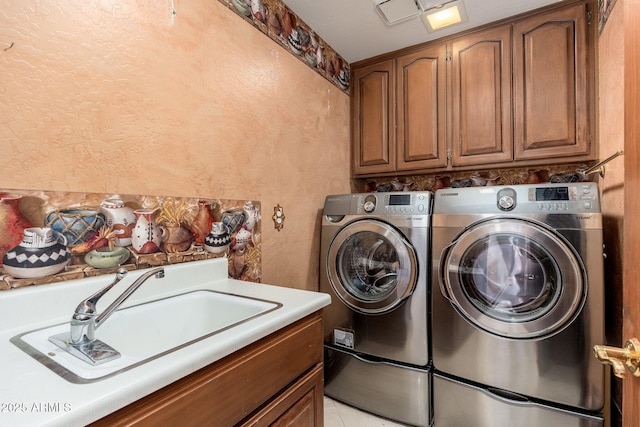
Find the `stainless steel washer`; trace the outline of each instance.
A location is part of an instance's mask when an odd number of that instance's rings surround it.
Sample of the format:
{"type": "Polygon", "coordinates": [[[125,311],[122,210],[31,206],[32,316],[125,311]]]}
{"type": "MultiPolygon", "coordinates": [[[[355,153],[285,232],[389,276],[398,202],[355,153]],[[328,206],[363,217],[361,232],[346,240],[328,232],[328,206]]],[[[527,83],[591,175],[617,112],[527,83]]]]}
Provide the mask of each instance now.
{"type": "Polygon", "coordinates": [[[434,198],[433,232],[432,355],[437,378],[434,382],[434,422],[438,427],[472,425],[481,427],[501,425],[538,426],[544,418],[546,425],[602,425],[602,411],[604,404],[604,368],[592,355],[592,346],[604,340],[602,218],[600,212],[598,188],[595,183],[570,183],[447,189],[437,191],[434,198]],[[461,393],[464,386],[467,403],[464,411],[445,397],[461,393]],[[481,402],[488,402],[487,396],[492,396],[492,416],[487,418],[481,402]]]}
{"type": "Polygon", "coordinates": [[[426,426],[431,424],[430,395],[431,380],[428,333],[428,299],[430,268],[430,218],[432,194],[428,192],[392,192],[327,196],[322,219],[320,290],[332,295],[332,304],[324,309],[325,339],[325,394],[356,407],[407,424],[426,426]]]}

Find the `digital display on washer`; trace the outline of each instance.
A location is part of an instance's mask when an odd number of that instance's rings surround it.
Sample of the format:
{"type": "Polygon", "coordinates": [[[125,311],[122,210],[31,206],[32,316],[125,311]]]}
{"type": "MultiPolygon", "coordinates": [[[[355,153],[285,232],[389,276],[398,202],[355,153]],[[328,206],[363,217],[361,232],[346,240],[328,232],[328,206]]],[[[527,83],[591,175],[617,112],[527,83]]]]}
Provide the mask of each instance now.
{"type": "Polygon", "coordinates": [[[568,187],[555,187],[551,188],[536,188],[536,201],[566,201],[570,200],[569,195],[569,191],[568,187]]]}
{"type": "Polygon", "coordinates": [[[410,197],[409,193],[404,195],[390,195],[389,198],[389,206],[395,206],[410,205],[410,197]]]}

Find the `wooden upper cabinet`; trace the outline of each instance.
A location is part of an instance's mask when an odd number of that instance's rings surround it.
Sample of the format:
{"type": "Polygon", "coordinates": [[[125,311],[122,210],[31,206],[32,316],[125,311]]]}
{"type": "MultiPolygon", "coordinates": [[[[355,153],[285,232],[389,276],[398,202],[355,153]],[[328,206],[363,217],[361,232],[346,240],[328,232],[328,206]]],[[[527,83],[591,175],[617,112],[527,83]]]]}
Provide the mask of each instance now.
{"type": "Polygon", "coordinates": [[[587,12],[585,3],[572,6],[522,20],[513,25],[514,59],[514,121],[515,159],[522,160],[589,155],[591,150],[589,125],[588,90],[587,12]]]}
{"type": "Polygon", "coordinates": [[[446,69],[446,45],[442,43],[396,59],[397,101],[397,131],[396,135],[397,157],[397,171],[441,167],[446,166],[446,69]]]}
{"type": "Polygon", "coordinates": [[[482,165],[512,160],[513,143],[512,134],[511,79],[512,68],[511,61],[511,25],[504,25],[452,40],[451,57],[451,121],[452,125],[451,144],[453,166],[482,165]]]}
{"type": "Polygon", "coordinates": [[[395,69],[393,59],[354,70],[353,74],[352,125],[354,154],[353,152],[354,174],[365,174],[391,172],[395,171],[396,156],[395,139],[395,116],[394,112],[395,100],[395,69]]]}
{"type": "Polygon", "coordinates": [[[588,14],[593,2],[578,1],[557,7],[548,7],[528,16],[503,21],[441,40],[417,46],[379,58],[378,62],[363,61],[352,68],[352,132],[354,176],[368,176],[505,167],[524,167],[563,162],[584,162],[597,159],[597,151],[592,140],[594,121],[594,62],[596,24],[590,24],[588,14]]]}

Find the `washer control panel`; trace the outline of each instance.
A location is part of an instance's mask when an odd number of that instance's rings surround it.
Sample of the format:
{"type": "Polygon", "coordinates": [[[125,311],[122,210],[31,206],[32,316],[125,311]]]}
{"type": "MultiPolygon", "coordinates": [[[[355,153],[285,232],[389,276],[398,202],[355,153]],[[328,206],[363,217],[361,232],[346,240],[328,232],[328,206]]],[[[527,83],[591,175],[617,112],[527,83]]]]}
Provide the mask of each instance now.
{"type": "Polygon", "coordinates": [[[378,193],[371,193],[359,195],[357,214],[363,213],[367,214],[400,215],[425,215],[430,213],[432,198],[430,192],[382,192],[378,193]]]}

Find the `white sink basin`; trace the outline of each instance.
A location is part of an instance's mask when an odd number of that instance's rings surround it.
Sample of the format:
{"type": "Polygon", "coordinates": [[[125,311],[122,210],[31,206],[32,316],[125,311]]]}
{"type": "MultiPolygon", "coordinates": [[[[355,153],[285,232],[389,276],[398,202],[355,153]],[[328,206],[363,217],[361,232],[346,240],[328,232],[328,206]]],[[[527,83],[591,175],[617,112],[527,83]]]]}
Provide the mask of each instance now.
{"type": "Polygon", "coordinates": [[[74,383],[85,383],[104,379],[206,338],[244,322],[277,309],[283,305],[275,302],[206,290],[199,290],[118,310],[96,331],[96,338],[109,345],[121,353],[121,357],[100,365],[94,366],[68,353],[49,341],[50,336],[69,332],[69,322],[32,331],[13,337],[11,342],[64,378],[74,383]]]}

